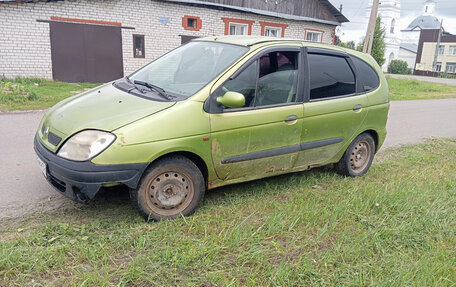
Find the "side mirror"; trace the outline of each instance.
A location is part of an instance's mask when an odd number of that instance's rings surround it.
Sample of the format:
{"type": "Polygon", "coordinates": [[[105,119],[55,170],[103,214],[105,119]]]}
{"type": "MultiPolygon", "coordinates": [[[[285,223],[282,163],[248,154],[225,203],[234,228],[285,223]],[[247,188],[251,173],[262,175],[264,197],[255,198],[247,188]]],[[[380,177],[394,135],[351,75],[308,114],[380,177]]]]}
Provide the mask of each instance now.
{"type": "Polygon", "coordinates": [[[232,108],[240,108],[244,106],[245,104],[245,98],[243,94],[237,92],[229,91],[222,96],[216,98],[216,101],[227,107],[232,108]]]}

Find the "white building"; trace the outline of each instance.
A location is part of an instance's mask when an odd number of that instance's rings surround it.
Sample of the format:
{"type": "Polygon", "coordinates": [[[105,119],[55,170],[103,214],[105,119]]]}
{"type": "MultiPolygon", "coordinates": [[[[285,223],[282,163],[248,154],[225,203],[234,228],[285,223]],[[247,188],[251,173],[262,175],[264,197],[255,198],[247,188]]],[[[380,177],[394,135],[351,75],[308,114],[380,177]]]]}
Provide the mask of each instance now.
{"type": "Polygon", "coordinates": [[[395,27],[400,17],[400,8],[401,10],[400,0],[382,0],[379,6],[379,14],[381,17],[382,25],[385,29],[385,56],[386,60],[382,68],[385,72],[389,64],[392,60],[399,58],[401,39],[400,30],[395,27]]]}
{"type": "MultiPolygon", "coordinates": [[[[382,27],[385,28],[385,42],[386,46],[385,51],[385,58],[386,60],[382,68],[386,72],[389,64],[392,60],[399,59],[406,61],[409,68],[413,69],[415,65],[419,39],[421,30],[426,29],[439,29],[440,23],[438,19],[433,15],[435,10],[435,0],[426,0],[423,5],[422,14],[413,20],[405,29],[401,30],[397,26],[401,16],[401,7],[400,0],[383,0],[379,5],[378,15],[381,17],[382,23],[382,27]]],[[[369,14],[372,7],[372,2],[368,7],[369,14]]]]}
{"type": "Polygon", "coordinates": [[[422,14],[413,20],[407,27],[408,28],[402,30],[401,45],[400,50],[399,59],[407,61],[408,67],[414,69],[415,67],[416,58],[421,30],[435,29],[439,29],[441,24],[437,18],[433,15],[435,10],[435,0],[427,0],[423,6],[422,14]]]}
{"type": "Polygon", "coordinates": [[[37,77],[72,82],[88,81],[93,82],[105,82],[121,77],[134,71],[168,51],[196,37],[236,34],[278,37],[287,37],[332,44],[334,40],[336,27],[348,20],[327,0],[248,1],[228,0],[0,0],[0,77],[37,77]]]}

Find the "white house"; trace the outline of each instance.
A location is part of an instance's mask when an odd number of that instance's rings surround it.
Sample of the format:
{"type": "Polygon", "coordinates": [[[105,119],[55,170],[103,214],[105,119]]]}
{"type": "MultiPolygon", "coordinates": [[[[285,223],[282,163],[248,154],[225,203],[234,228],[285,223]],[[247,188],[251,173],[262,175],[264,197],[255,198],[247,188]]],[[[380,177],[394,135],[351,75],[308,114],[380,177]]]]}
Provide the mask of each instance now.
{"type": "Polygon", "coordinates": [[[274,37],[289,37],[333,44],[336,26],[348,21],[328,0],[248,1],[228,0],[49,0],[45,1],[29,0],[16,1],[0,0],[0,76],[11,78],[18,76],[47,78],[71,82],[89,81],[94,82],[104,82],[121,77],[132,72],[166,52],[196,37],[230,34],[263,35],[274,37]]]}

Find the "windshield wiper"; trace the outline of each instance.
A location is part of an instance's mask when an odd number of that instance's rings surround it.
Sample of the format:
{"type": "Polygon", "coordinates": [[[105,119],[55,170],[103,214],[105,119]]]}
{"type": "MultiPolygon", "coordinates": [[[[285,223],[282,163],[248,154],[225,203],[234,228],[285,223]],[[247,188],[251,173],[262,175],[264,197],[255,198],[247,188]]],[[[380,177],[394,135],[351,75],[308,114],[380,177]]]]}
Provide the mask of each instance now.
{"type": "MultiPolygon", "coordinates": [[[[133,83],[136,84],[142,85],[147,87],[152,90],[153,90],[159,94],[159,95],[168,100],[173,100],[173,98],[168,95],[165,90],[159,87],[154,85],[147,82],[136,80],[134,80],[133,83]]],[[[129,80],[128,77],[127,79],[129,80]]]]}

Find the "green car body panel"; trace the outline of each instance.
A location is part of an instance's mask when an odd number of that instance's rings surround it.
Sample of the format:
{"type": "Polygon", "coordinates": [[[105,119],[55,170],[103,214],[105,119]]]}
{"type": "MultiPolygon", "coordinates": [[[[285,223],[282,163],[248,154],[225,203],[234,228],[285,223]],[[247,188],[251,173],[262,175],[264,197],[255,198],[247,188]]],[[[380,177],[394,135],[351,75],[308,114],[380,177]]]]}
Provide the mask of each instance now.
{"type": "Polygon", "coordinates": [[[389,105],[387,82],[379,67],[369,55],[334,46],[287,39],[276,40],[262,37],[210,37],[197,41],[222,42],[249,47],[245,54],[193,95],[182,101],[156,101],[132,95],[115,87],[109,83],[64,100],[49,110],[44,117],[37,132],[37,137],[41,144],[52,153],[56,153],[69,137],[82,130],[93,129],[114,133],[116,139],[109,147],[89,161],[95,165],[149,164],[166,155],[180,153],[195,161],[206,177],[207,188],[210,188],[292,172],[306,170],[312,167],[338,162],[353,139],[363,132],[370,132],[376,141],[376,150],[380,148],[386,136],[386,124],[389,105]],[[239,69],[251,59],[266,49],[283,46],[301,48],[320,48],[356,56],[372,66],[379,76],[380,85],[373,91],[352,96],[320,101],[308,101],[287,105],[232,112],[212,113],[205,111],[204,106],[209,97],[239,69]],[[63,140],[56,146],[51,145],[41,129],[43,124],[63,140]],[[362,105],[359,110],[352,110],[355,105],[362,105]],[[295,116],[288,121],[283,120],[291,115],[295,116]],[[268,156],[267,151],[273,152],[273,156],[268,156]]]}

